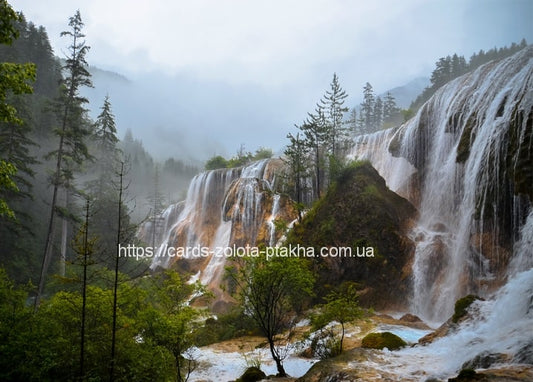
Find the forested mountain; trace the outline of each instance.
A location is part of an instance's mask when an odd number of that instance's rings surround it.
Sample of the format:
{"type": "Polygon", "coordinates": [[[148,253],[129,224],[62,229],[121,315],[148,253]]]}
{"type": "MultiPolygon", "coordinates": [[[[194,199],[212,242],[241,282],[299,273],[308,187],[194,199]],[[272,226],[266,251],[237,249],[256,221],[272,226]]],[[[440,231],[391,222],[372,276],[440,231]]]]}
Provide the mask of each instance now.
{"type": "MultiPolygon", "coordinates": [[[[58,136],[56,131],[62,124],[57,110],[63,78],[67,73],[68,59],[56,57],[51,48],[45,27],[35,25],[21,16],[12,24],[19,36],[10,44],[0,44],[0,62],[24,64],[31,63],[36,67],[35,81],[29,81],[33,94],[8,94],[8,102],[14,106],[22,123],[3,122],[0,131],[0,159],[15,165],[19,171],[12,177],[19,191],[1,191],[1,197],[13,211],[16,218],[12,219],[2,216],[0,223],[0,260],[12,277],[21,282],[31,280],[35,283],[41,261],[41,254],[47,234],[47,221],[54,182],[49,183],[56,164],[53,153],[57,153],[58,136]]],[[[176,201],[175,190],[185,192],[188,182],[199,171],[195,166],[171,157],[160,163],[144,150],[142,142],[132,137],[131,130],[119,142],[116,127],[113,133],[116,144],[126,164],[125,181],[129,185],[125,202],[131,207],[135,206],[134,218],[138,222],[152,214],[151,200],[155,191],[161,196],[161,203],[166,204],[176,201]]],[[[76,174],[74,179],[71,211],[63,210],[62,214],[66,213],[71,217],[66,238],[67,243],[73,240],[80,225],[84,195],[102,169],[109,165],[110,156],[101,150],[101,139],[98,135],[98,117],[107,101],[108,117],[114,121],[112,93],[105,102],[104,97],[97,104],[90,107],[96,111],[93,120],[86,111],[87,105],[82,106],[79,117],[87,134],[83,139],[88,151],[88,157],[73,170],[76,174]]],[[[100,77],[108,78],[111,74],[89,67],[89,71],[95,73],[96,80],[100,82],[100,77]]],[[[127,79],[113,73],[115,80],[127,83],[127,79]]],[[[76,256],[67,244],[67,258],[76,256]]],[[[52,261],[52,270],[56,269],[57,263],[52,261]]],[[[109,173],[112,179],[116,173],[109,173]]]]}
{"type": "Polygon", "coordinates": [[[436,62],[436,66],[431,75],[431,86],[427,87],[410,105],[410,109],[417,110],[424,103],[442,86],[448,82],[470,71],[474,70],[480,66],[490,61],[507,57],[526,47],[528,42],[524,39],[519,43],[513,43],[508,47],[494,48],[487,51],[482,50],[472,55],[468,61],[462,56],[455,54],[442,57],[436,62]]]}

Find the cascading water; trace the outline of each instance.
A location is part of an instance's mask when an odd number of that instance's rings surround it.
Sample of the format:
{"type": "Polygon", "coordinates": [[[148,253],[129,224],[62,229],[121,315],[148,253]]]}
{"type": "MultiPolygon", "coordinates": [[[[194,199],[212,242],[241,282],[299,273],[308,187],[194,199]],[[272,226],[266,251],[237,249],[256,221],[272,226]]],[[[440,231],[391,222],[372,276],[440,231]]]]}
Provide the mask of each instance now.
{"type": "MultiPolygon", "coordinates": [[[[442,88],[422,107],[414,118],[400,127],[359,138],[352,154],[354,158],[370,160],[392,189],[410,200],[419,210],[418,223],[411,235],[417,246],[413,266],[413,284],[412,311],[430,321],[441,321],[449,317],[457,299],[468,293],[488,294],[503,283],[511,258],[516,257],[512,249],[530,209],[531,185],[525,187],[521,178],[530,179],[533,144],[532,124],[533,114],[533,48],[531,46],[507,59],[487,64],[471,73],[456,79],[442,88]]],[[[522,272],[532,265],[522,261],[522,272]]]]}
{"type": "Polygon", "coordinates": [[[177,214],[177,205],[171,206],[159,217],[166,223],[158,225],[163,229],[153,231],[150,221],[144,229],[141,239],[149,244],[152,237],[156,237],[157,255],[153,258],[151,268],[171,266],[179,257],[169,255],[169,249],[182,251],[182,258],[188,261],[197,261],[188,268],[192,271],[198,272],[195,277],[205,284],[217,289],[221,281],[227,256],[236,246],[243,248],[256,246],[260,243],[271,245],[277,242],[282,232],[276,232],[274,221],[279,218],[289,222],[295,219],[287,197],[275,193],[275,174],[283,164],[280,160],[268,159],[255,162],[242,168],[213,170],[198,175],[191,181],[185,202],[181,206],[181,212],[177,214]]]}
{"type": "Polygon", "coordinates": [[[357,367],[369,367],[379,371],[391,380],[411,381],[430,380],[430,378],[445,379],[457,375],[462,368],[488,368],[509,367],[509,364],[520,365],[531,365],[533,361],[533,281],[533,269],[530,264],[533,257],[533,211],[531,211],[521,231],[520,238],[515,245],[515,259],[520,262],[524,260],[529,261],[529,265],[519,270],[510,266],[508,282],[488,300],[475,302],[469,309],[471,317],[452,333],[435,341],[428,345],[411,347],[395,352],[386,352],[380,355],[378,359],[357,367]]]}

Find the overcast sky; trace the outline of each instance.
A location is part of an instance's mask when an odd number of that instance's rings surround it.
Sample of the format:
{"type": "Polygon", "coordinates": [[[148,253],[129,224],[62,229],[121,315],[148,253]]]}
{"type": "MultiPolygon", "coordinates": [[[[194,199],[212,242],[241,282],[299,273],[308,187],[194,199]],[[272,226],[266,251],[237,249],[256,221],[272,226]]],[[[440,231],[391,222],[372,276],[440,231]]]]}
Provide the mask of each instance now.
{"type": "MultiPolygon", "coordinates": [[[[151,87],[143,95],[153,102],[143,112],[142,126],[122,115],[128,113],[122,94],[110,95],[120,106],[116,110],[119,129],[131,128],[159,158],[187,141],[188,156],[202,158],[216,153],[233,154],[242,142],[250,151],[260,146],[269,146],[277,150],[283,147],[285,135],[311,111],[328,86],[335,71],[343,87],[350,95],[350,106],[359,103],[363,86],[368,80],[378,93],[403,84],[418,76],[428,76],[438,58],[455,52],[469,58],[474,51],[507,45],[525,38],[533,43],[533,0],[277,0],[263,1],[241,0],[46,0],[8,0],[15,10],[23,12],[29,20],[46,28],[56,55],[63,56],[68,41],[59,37],[60,32],[67,29],[68,18],[79,8],[85,25],[86,40],[91,49],[87,59],[91,65],[121,73],[136,83],[151,87]],[[198,148],[205,144],[205,153],[198,148]]],[[[132,105],[131,114],[139,113],[139,105],[132,105]]]]}

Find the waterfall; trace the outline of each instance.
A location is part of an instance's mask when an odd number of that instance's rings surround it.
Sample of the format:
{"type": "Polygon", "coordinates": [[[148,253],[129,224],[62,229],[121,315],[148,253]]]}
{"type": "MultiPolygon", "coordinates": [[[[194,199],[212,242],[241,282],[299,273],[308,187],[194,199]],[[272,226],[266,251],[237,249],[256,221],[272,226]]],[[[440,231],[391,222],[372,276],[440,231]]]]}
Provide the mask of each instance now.
{"type": "Polygon", "coordinates": [[[411,347],[394,352],[380,354],[381,362],[368,365],[379,369],[390,376],[395,376],[394,380],[413,381],[436,379],[444,380],[456,375],[466,364],[470,368],[479,369],[484,362],[486,368],[504,364],[531,364],[533,360],[533,334],[531,330],[533,326],[533,269],[530,262],[533,257],[533,212],[529,213],[526,224],[522,227],[518,240],[515,245],[515,259],[519,261],[529,260],[529,265],[520,268],[510,267],[508,282],[486,301],[475,301],[469,309],[471,317],[446,336],[438,339],[428,345],[411,347]],[[477,364],[472,362],[477,359],[484,361],[477,364]]]}
{"type": "Polygon", "coordinates": [[[189,270],[196,273],[195,277],[204,284],[216,289],[220,285],[229,251],[236,247],[253,247],[261,244],[274,246],[283,232],[276,232],[274,223],[278,218],[290,222],[296,218],[294,210],[290,206],[289,198],[275,193],[276,173],[284,166],[280,159],[264,159],[241,168],[211,170],[198,175],[192,180],[187,193],[186,200],[179,205],[170,206],[161,215],[159,219],[165,223],[157,225],[154,235],[152,222],[148,222],[142,230],[141,239],[150,244],[150,237],[156,237],[156,255],[152,260],[151,269],[162,267],[167,268],[181,260],[190,261],[189,270]],[[169,250],[182,250],[182,257],[168,255],[169,250]]]}
{"type": "Polygon", "coordinates": [[[451,315],[455,300],[469,293],[488,295],[504,282],[511,262],[520,272],[531,268],[531,260],[519,262],[513,248],[530,212],[531,184],[523,185],[531,179],[531,160],[533,149],[532,121],[533,117],[533,47],[529,46],[510,58],[486,64],[475,71],[456,79],[440,89],[418,112],[414,118],[400,127],[357,138],[352,157],[359,159],[368,159],[386,180],[390,188],[411,201],[419,210],[418,224],[410,234],[416,245],[412,271],[413,289],[411,301],[411,311],[430,321],[442,321],[451,315]]]}

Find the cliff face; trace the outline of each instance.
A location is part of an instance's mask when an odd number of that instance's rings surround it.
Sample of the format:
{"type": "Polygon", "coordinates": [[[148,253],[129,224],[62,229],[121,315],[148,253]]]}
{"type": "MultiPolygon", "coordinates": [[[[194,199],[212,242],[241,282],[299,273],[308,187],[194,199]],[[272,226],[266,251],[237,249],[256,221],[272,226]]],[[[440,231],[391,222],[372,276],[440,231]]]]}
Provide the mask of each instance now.
{"type": "Polygon", "coordinates": [[[406,303],[405,298],[408,294],[411,259],[414,252],[414,244],[407,236],[417,212],[411,203],[388,189],[384,180],[368,162],[362,162],[351,166],[345,170],[323,198],[304,218],[301,224],[296,225],[288,237],[288,244],[315,248],[317,254],[324,248],[329,248],[327,257],[315,257],[314,262],[319,274],[318,293],[326,293],[328,289],[346,281],[356,281],[364,289],[359,301],[363,304],[377,308],[394,305],[399,306],[406,303]],[[351,248],[352,257],[334,256],[335,248],[351,248]]]}

